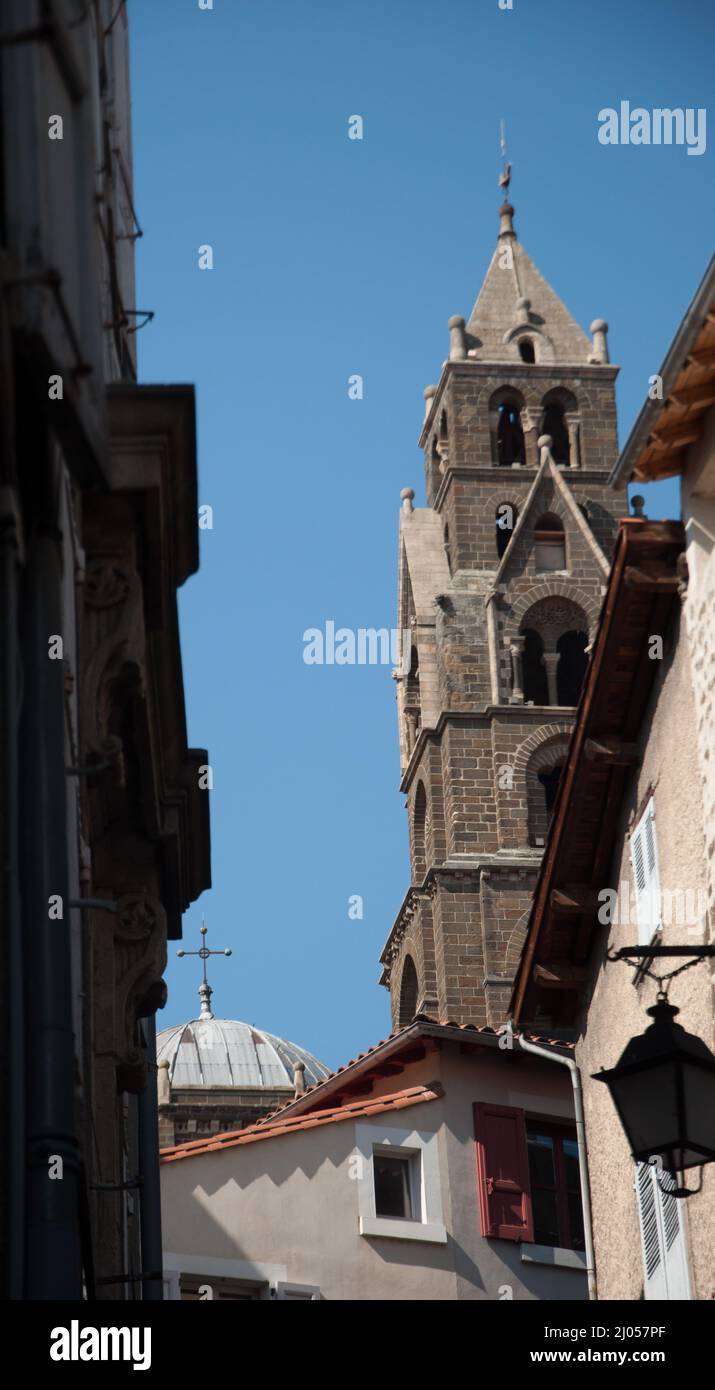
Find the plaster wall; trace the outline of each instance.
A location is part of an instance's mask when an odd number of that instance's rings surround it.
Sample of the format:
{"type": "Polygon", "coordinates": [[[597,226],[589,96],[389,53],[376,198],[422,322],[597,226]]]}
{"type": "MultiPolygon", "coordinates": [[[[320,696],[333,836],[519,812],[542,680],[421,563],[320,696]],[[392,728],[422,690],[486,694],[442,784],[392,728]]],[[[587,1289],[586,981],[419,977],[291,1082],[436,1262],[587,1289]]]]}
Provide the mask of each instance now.
{"type": "MultiPolygon", "coordinates": [[[[644,976],[638,982],[627,964],[606,962],[605,951],[637,943],[638,929],[627,921],[602,928],[594,962],[592,996],[585,1006],[576,1054],[583,1078],[599,1299],[639,1300],[644,1282],[632,1161],[622,1129],[606,1087],[590,1078],[592,1073],[614,1066],[630,1038],[643,1032],[650,1021],[645,1012],[656,1000],[656,984],[644,976]]],[[[704,890],[706,882],[702,797],[689,643],[679,614],[671,631],[640,739],[642,759],[623,803],[609,888],[625,882],[632,891],[629,828],[640,816],[651,793],[653,797],[661,890],[704,890]]],[[[715,1246],[715,1170],[705,1167],[702,1193],[679,1205],[687,1225],[694,1299],[713,1298],[712,1250],[715,1246]]],[[[671,987],[670,999],[681,1011],[677,1022],[709,1041],[712,1022],[708,967],[701,963],[677,979],[671,987]]],[[[672,922],[663,926],[663,944],[702,941],[705,929],[672,922]]],[[[672,962],[655,962],[655,973],[665,974],[672,962]]],[[[696,1186],[695,1175],[689,1174],[688,1186],[696,1186]]]]}
{"type": "MultiPolygon", "coordinates": [[[[320,1286],[322,1298],[342,1300],[577,1299],[585,1297],[585,1278],[580,1271],[523,1264],[518,1244],[480,1236],[472,1107],[478,1099],[522,1106],[532,1113],[571,1118],[570,1083],[564,1069],[480,1046],[445,1043],[400,1073],[399,1088],[441,1080],[446,1096],[402,1110],[329,1125],[162,1165],[164,1250],[209,1262],[219,1260],[282,1269],[288,1282],[320,1286]],[[447,1231],[446,1245],[359,1234],[358,1184],[355,1177],[356,1124],[416,1131],[426,1139],[437,1136],[442,1215],[447,1231]]],[[[376,1081],[375,1094],[388,1094],[395,1089],[395,1077],[376,1081]]]]}

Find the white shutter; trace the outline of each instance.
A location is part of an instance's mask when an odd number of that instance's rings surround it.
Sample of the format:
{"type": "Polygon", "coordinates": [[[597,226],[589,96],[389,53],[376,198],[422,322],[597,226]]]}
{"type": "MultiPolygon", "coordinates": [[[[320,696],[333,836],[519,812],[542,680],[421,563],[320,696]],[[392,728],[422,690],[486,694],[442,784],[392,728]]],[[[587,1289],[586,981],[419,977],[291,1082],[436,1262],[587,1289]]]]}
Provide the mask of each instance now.
{"type": "Polygon", "coordinates": [[[637,1163],[634,1182],[638,1208],[644,1271],[644,1295],[646,1300],[690,1300],[690,1288],[684,1226],[678,1198],[670,1194],[676,1183],[671,1175],[647,1163],[637,1163]]]}
{"type": "Polygon", "coordinates": [[[641,818],[631,834],[630,847],[635,889],[639,939],[639,944],[647,946],[661,926],[661,895],[655,826],[654,801],[651,797],[641,818]]]}
{"type": "Polygon", "coordinates": [[[645,1282],[644,1291],[646,1300],[667,1298],[666,1279],[658,1216],[657,1194],[653,1184],[654,1169],[647,1163],[636,1163],[635,1183],[641,1238],[645,1282]]]}

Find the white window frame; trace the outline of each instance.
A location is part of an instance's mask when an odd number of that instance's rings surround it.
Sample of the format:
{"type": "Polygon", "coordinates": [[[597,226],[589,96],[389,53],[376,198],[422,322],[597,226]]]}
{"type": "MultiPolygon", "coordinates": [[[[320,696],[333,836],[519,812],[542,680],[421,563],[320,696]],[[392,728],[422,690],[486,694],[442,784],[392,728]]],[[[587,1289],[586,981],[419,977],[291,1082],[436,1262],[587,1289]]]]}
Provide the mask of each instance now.
{"type": "Polygon", "coordinates": [[[375,1144],[372,1149],[373,1187],[374,1189],[374,1161],[377,1156],[388,1156],[402,1161],[407,1166],[407,1182],[409,1198],[410,1217],[388,1218],[377,1213],[377,1197],[375,1193],[375,1212],[377,1219],[393,1219],[403,1221],[408,1220],[422,1222],[423,1205],[421,1150],[393,1145],[375,1144]]]}
{"type": "Polygon", "coordinates": [[[358,1202],[358,1230],[362,1237],[380,1237],[440,1244],[447,1244],[447,1234],[443,1220],[438,1151],[438,1136],[436,1132],[384,1128],[367,1122],[355,1124],[356,1174],[358,1202]],[[410,1158],[412,1194],[413,1219],[378,1217],[376,1211],[373,1159],[375,1152],[410,1158]]]}
{"type": "Polygon", "coordinates": [[[320,1301],[320,1286],[283,1282],[279,1281],[275,1287],[275,1299],[279,1301],[320,1301]]]}
{"type": "Polygon", "coordinates": [[[667,1190],[675,1185],[673,1178],[654,1164],[635,1163],[634,1188],[638,1213],[644,1276],[644,1299],[649,1300],[687,1301],[691,1299],[691,1293],[685,1225],[682,1199],[671,1196],[667,1190]]]}
{"type": "Polygon", "coordinates": [[[638,945],[649,945],[662,926],[662,901],[658,854],[654,800],[651,796],[640,819],[631,832],[630,841],[630,850],[638,926],[638,945]]]}

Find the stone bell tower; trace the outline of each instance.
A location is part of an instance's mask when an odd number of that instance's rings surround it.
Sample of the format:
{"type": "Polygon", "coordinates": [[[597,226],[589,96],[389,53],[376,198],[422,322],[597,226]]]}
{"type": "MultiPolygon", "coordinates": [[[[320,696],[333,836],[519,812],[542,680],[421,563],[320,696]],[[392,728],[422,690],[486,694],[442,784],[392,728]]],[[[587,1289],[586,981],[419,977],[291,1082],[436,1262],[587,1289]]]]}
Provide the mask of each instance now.
{"type": "Polygon", "coordinates": [[[595,320],[590,341],[524,251],[514,230],[512,205],[503,203],[495,252],[470,317],[449,319],[450,349],[438,384],[425,389],[426,413],[419,443],[425,454],[427,507],[414,508],[412,488],[403,490],[400,518],[399,628],[411,632],[410,661],[396,674],[402,781],[409,821],[412,880],[382,953],[383,982],[390,990],[394,1026],[404,1025],[417,1011],[461,1022],[495,1025],[503,1021],[562,766],[608,571],[621,498],[606,483],[618,450],[614,388],[617,368],[609,364],[606,322],[595,320]]]}

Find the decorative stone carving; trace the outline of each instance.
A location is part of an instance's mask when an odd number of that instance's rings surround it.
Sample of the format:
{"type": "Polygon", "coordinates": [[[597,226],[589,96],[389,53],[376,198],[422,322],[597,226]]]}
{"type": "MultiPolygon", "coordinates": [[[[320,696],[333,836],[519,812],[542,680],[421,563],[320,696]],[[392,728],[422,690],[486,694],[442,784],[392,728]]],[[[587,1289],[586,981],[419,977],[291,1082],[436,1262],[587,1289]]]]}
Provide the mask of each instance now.
{"type": "Polygon", "coordinates": [[[533,628],[541,634],[547,647],[554,646],[558,640],[565,632],[576,630],[588,631],[588,619],[579,606],[568,599],[554,596],[539,600],[527,611],[522,620],[522,628],[533,628]]]}
{"type": "Polygon", "coordinates": [[[167,988],[162,976],[166,965],[166,920],[163,907],[157,899],[141,893],[130,893],[119,898],[114,928],[116,1023],[118,1034],[116,1038],[118,1090],[138,1093],[148,1084],[146,1060],[137,1035],[138,1019],[152,1014],[166,1002],[167,988]]]}
{"type": "Polygon", "coordinates": [[[86,768],[96,764],[98,773],[108,771],[107,764],[113,765],[111,779],[117,786],[124,786],[126,778],[122,740],[113,732],[112,718],[118,708],[126,709],[133,698],[144,698],[144,671],[145,649],[141,579],[116,557],[103,557],[88,564],[85,588],[84,662],[81,680],[80,708],[82,712],[82,762],[86,768]]]}
{"type": "Polygon", "coordinates": [[[99,562],[90,566],[86,571],[85,584],[85,602],[88,607],[96,609],[111,607],[124,602],[130,592],[131,580],[127,573],[118,565],[108,562],[99,562]]]}

